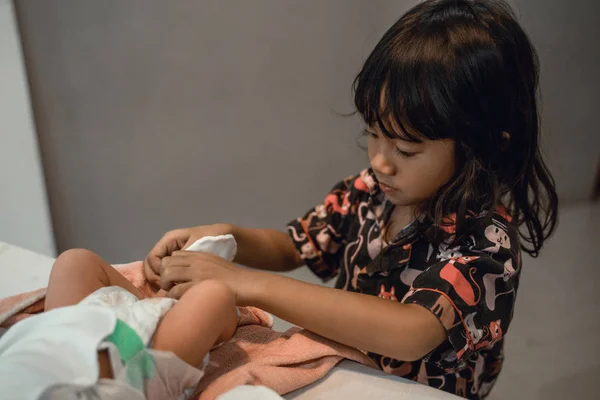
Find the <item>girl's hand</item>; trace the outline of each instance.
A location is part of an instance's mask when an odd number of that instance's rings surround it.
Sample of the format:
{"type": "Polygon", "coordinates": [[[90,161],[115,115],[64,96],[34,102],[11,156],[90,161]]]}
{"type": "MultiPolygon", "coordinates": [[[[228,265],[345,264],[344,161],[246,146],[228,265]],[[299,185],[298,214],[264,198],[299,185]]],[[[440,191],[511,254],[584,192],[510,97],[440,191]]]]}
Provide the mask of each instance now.
{"type": "Polygon", "coordinates": [[[260,277],[261,273],[243,269],[224,259],[211,253],[176,251],[169,256],[163,257],[160,266],[160,287],[168,292],[168,297],[179,298],[191,287],[196,283],[208,280],[215,280],[223,282],[233,290],[238,305],[247,305],[250,295],[250,290],[260,277]]]}
{"type": "Polygon", "coordinates": [[[214,236],[223,235],[231,233],[232,229],[231,225],[219,224],[173,230],[165,234],[156,244],[148,254],[144,262],[144,270],[148,281],[155,286],[159,286],[160,277],[161,273],[160,268],[162,259],[173,254],[173,252],[185,249],[197,240],[206,236],[214,236]]]}

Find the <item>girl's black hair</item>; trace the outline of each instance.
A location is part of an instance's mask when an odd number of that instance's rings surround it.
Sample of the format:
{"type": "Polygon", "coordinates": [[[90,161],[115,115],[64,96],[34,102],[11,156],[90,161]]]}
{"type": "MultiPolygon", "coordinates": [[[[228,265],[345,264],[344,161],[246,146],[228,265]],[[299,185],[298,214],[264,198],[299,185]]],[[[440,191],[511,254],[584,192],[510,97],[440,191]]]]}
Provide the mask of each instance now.
{"type": "Polygon", "coordinates": [[[543,160],[539,145],[540,128],[537,101],[539,66],[536,52],[509,6],[501,0],[430,0],[419,4],[402,16],[385,34],[368,58],[354,82],[355,106],[368,126],[377,126],[389,138],[419,142],[425,139],[456,139],[457,173],[422,210],[423,216],[439,227],[449,223],[446,217],[456,212],[456,240],[467,233],[474,218],[469,218],[471,212],[492,214],[500,203],[504,205],[518,227],[525,226],[520,232],[526,252],[536,257],[543,244],[556,228],[558,202],[554,181],[543,160]],[[401,132],[390,132],[390,119],[401,128],[401,132]]]}

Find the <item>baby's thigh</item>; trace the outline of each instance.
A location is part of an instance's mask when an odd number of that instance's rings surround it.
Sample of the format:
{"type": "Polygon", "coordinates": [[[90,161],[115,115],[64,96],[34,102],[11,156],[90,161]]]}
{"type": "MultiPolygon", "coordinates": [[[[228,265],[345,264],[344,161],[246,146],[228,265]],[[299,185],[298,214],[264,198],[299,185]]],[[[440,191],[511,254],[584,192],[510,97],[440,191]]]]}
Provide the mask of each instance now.
{"type": "Polygon", "coordinates": [[[104,286],[120,286],[136,294],[137,290],[128,280],[106,261],[96,254],[91,251],[83,249],[71,249],[63,253],[58,257],[53,266],[50,278],[50,283],[66,282],[70,284],[81,283],[92,280],[99,282],[104,286]]]}
{"type": "Polygon", "coordinates": [[[103,287],[115,286],[123,287],[141,300],[144,296],[122,275],[107,262],[93,252],[83,249],[72,249],[61,254],[55,262],[50,276],[46,300],[46,310],[53,308],[69,305],[76,304],[88,295],[103,287]]]}
{"type": "Polygon", "coordinates": [[[105,271],[110,265],[100,257],[91,251],[83,249],[71,249],[62,253],[56,260],[52,268],[50,278],[50,282],[58,281],[62,282],[79,280],[91,277],[98,278],[104,281],[108,281],[108,276],[105,271]]]}

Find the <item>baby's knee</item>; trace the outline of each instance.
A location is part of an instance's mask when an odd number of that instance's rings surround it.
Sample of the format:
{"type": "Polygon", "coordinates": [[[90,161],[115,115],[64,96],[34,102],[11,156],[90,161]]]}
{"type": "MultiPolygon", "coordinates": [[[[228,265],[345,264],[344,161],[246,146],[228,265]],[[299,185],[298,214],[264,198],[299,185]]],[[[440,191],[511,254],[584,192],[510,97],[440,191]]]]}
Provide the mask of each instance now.
{"type": "Polygon", "coordinates": [[[89,269],[93,266],[96,266],[101,258],[91,251],[84,249],[70,249],[60,254],[53,265],[52,272],[53,274],[72,273],[73,271],[77,271],[81,272],[81,270],[89,269]]]}
{"type": "Polygon", "coordinates": [[[182,298],[194,299],[210,299],[213,301],[223,302],[221,303],[235,306],[235,294],[228,285],[220,281],[214,280],[208,280],[196,284],[189,289],[187,291],[182,298]]]}

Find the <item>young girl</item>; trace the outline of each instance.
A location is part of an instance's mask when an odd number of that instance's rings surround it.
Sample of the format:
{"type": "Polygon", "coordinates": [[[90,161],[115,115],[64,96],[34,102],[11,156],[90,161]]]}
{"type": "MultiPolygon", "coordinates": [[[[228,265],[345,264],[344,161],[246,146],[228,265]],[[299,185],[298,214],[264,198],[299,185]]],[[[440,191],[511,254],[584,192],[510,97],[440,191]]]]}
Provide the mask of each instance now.
{"type": "Polygon", "coordinates": [[[503,341],[513,314],[521,267],[521,249],[535,257],[557,224],[557,199],[553,182],[540,153],[537,103],[538,68],[536,52],[506,3],[492,0],[428,0],[411,9],[383,35],[354,82],[356,108],[365,122],[371,168],[336,184],[323,203],[288,225],[289,236],[273,230],[243,228],[224,224],[177,230],[165,234],[145,260],[147,277],[177,298],[197,282],[209,279],[223,281],[234,291],[238,305],[254,305],[323,336],[366,351],[384,371],[472,399],[484,398],[490,391],[503,365],[503,341]],[[208,254],[189,254],[179,251],[202,236],[233,233],[239,245],[235,262],[266,271],[287,271],[306,264],[323,280],[337,276],[336,290],[254,270],[247,270],[208,254]]]}

